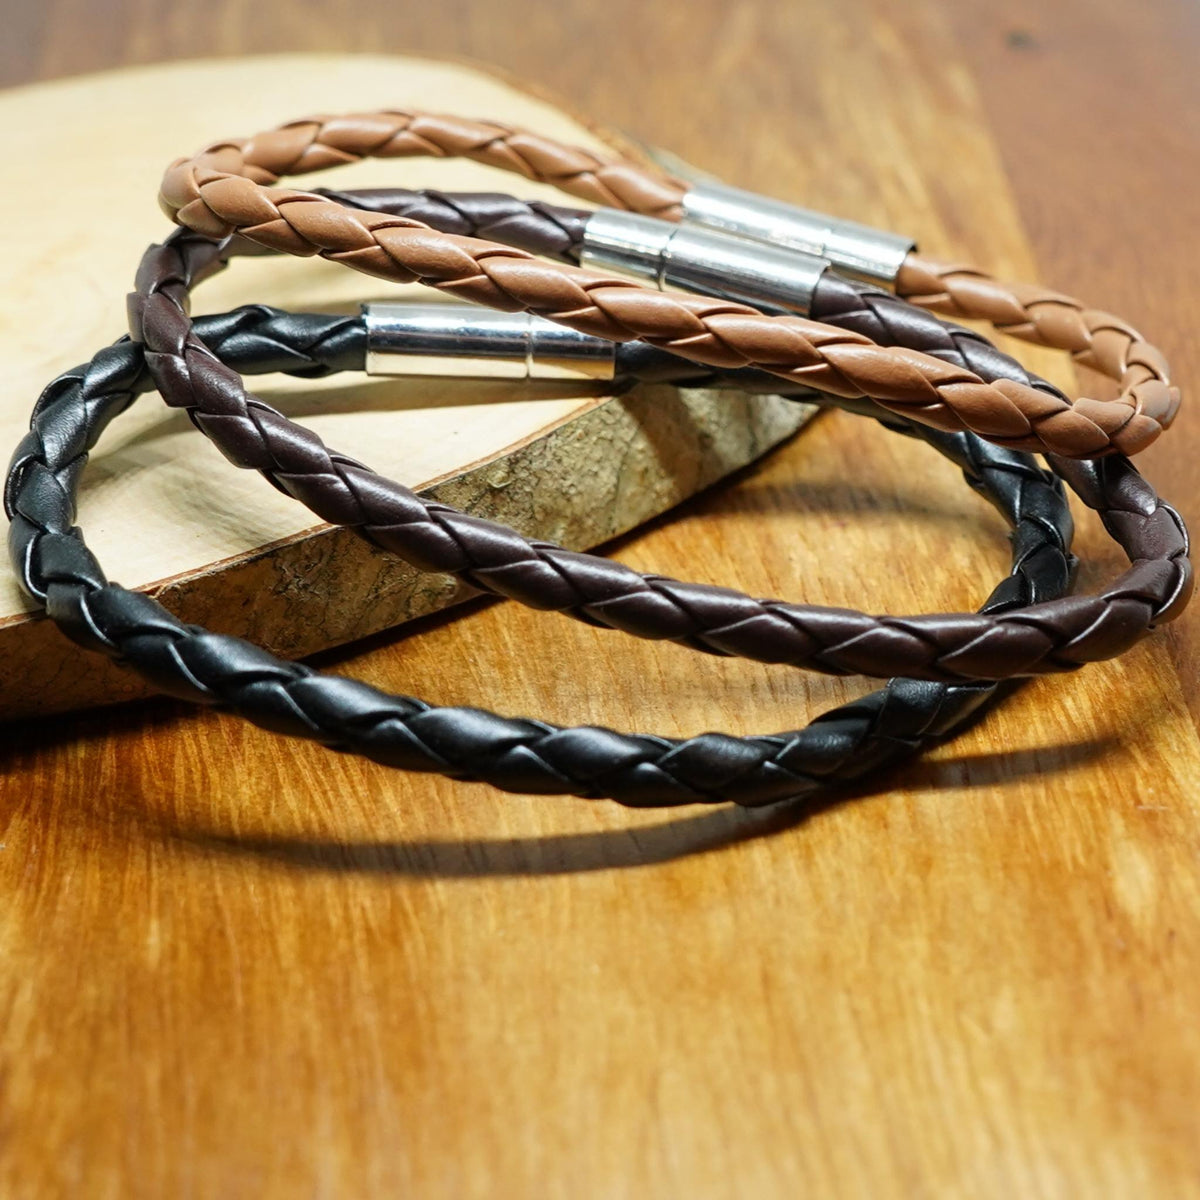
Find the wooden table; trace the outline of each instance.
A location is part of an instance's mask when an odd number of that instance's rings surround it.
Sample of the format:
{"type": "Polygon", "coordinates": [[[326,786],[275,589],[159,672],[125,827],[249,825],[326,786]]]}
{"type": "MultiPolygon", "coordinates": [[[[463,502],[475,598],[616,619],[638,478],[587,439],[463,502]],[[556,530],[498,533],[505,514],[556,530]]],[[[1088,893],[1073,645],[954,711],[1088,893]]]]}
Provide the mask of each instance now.
{"type": "MultiPolygon", "coordinates": [[[[641,813],[406,777],[163,702],[2,730],[0,753],[0,1194],[6,1197],[519,1196],[1200,1196],[1200,740],[1200,608],[1119,662],[1028,686],[976,730],[857,796],[817,814],[641,813]]],[[[1194,392],[1198,377],[1200,14],[1192,0],[845,3],[468,0],[454,5],[6,0],[0,84],[172,57],[313,48],[477,56],[542,84],[580,108],[745,185],[793,195],[800,163],[818,205],[821,171],[856,183],[864,213],[898,195],[927,216],[931,253],[956,252],[1110,306],[1154,333],[1194,392]],[[860,146],[916,111],[930,115],[917,176],[880,178],[860,146]]],[[[758,468],[614,549],[629,563],[760,591],[903,612],[971,605],[1004,561],[1002,530],[937,463],[908,474],[918,451],[845,416],[824,419],[758,468]]],[[[362,648],[337,662],[372,681],[439,700],[664,731],[788,728],[864,685],[700,658],[495,603],[362,648]]],[[[1172,433],[1144,457],[1146,472],[1195,521],[1200,410],[1191,402],[1172,433]]],[[[1117,570],[1116,551],[1084,520],[1085,585],[1117,570]]],[[[1026,355],[1064,378],[1058,357],[1026,355]]]]}

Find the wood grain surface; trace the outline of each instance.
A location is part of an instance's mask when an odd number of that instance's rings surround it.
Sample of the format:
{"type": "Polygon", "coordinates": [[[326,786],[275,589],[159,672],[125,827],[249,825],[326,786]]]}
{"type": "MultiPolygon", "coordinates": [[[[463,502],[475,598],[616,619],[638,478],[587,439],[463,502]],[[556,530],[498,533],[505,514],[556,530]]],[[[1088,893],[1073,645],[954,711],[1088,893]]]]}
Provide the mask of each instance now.
{"type": "MultiPolygon", "coordinates": [[[[0,1196],[1125,1197],[1200,1195],[1200,692],[1198,611],[1120,661],[1026,687],[969,734],[820,813],[638,812],[406,777],[163,702],[0,731],[0,1196]]],[[[555,90],[579,109],[742,184],[913,230],[931,254],[964,256],[1110,306],[1154,333],[1193,392],[1200,373],[1197,220],[1200,12],[1191,0],[1090,0],[769,2],[396,4],[5,0],[0,80],[9,83],[162,58],[300,48],[472,55],[555,90]]],[[[741,477],[613,549],[628,563],[772,593],[901,612],[977,603],[1006,559],[1000,525],[928,452],[836,415],[741,477]]],[[[783,729],[864,688],[864,684],[699,657],[496,604],[428,622],[335,662],[372,682],[439,700],[663,731],[783,729]]],[[[1145,456],[1145,469],[1190,519],[1198,517],[1200,421],[1193,395],[1175,429],[1145,456]]],[[[1116,552],[1086,518],[1079,537],[1086,586],[1117,570],[1116,552]]],[[[1069,381],[1060,358],[1023,352],[1025,359],[1069,381]]]]}

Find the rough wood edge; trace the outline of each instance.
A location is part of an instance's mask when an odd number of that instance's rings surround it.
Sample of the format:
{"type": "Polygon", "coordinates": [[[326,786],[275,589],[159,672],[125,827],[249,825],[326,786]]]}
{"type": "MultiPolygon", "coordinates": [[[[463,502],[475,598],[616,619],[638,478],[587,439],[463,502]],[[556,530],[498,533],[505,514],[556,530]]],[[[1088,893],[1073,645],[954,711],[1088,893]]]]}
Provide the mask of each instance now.
{"type": "MultiPolygon", "coordinates": [[[[795,433],[815,410],[780,397],[653,386],[602,401],[537,436],[421,489],[421,493],[575,549],[591,548],[632,529],[751,462],[795,433]]],[[[184,620],[248,638],[293,659],[338,646],[451,606],[475,594],[451,577],[425,574],[372,546],[348,530],[322,525],[261,549],[144,588],[184,620]]],[[[42,616],[31,615],[0,625],[0,721],[132,700],[151,694],[152,689],[102,656],[81,651],[42,616]]]]}

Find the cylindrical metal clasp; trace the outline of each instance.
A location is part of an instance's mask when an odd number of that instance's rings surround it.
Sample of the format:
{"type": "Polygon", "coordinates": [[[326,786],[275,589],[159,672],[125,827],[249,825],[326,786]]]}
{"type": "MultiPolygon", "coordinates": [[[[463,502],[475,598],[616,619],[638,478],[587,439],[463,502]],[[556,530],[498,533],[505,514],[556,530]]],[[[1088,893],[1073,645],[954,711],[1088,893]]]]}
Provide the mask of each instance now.
{"type": "Polygon", "coordinates": [[[808,313],[816,283],[829,261],[790,249],[781,249],[714,230],[683,226],[653,218],[611,209],[599,209],[585,223],[580,263],[613,271],[650,282],[661,289],[669,286],[753,305],[769,311],[808,313]]]}
{"type": "Polygon", "coordinates": [[[458,376],[520,380],[542,379],[611,380],[615,377],[615,346],[611,341],[585,334],[528,313],[506,313],[472,305],[441,304],[370,303],[362,306],[367,333],[366,373],[393,376],[458,376]]]}
{"type": "Polygon", "coordinates": [[[864,281],[891,287],[906,256],[915,248],[911,238],[802,208],[723,184],[703,182],[693,185],[683,199],[684,224],[717,229],[778,247],[782,246],[826,258],[846,273],[864,281]]]}

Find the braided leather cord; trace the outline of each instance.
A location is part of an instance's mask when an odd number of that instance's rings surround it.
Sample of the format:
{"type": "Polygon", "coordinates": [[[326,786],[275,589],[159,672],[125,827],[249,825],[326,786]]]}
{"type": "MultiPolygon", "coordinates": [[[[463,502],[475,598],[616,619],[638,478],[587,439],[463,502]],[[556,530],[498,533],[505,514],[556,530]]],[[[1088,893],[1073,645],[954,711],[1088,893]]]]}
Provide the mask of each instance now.
{"type": "Polygon", "coordinates": [[[385,109],[377,112],[315,117],[294,121],[251,138],[222,141],[205,148],[214,161],[246,164],[255,183],[273,184],[285,175],[325,169],[371,158],[431,157],[468,159],[514,173],[536,182],[552,184],[564,192],[593,203],[678,221],[686,183],[657,169],[618,159],[498,122],[474,120],[453,115],[385,109]]]}
{"type": "Polygon", "coordinates": [[[415,190],[395,188],[363,189],[346,192],[321,188],[313,193],[338,204],[419,222],[444,233],[486,239],[565,262],[578,263],[589,211],[523,200],[497,193],[446,193],[431,189],[415,190]]]}
{"type": "Polygon", "coordinates": [[[942,263],[913,254],[906,259],[896,280],[896,293],[912,303],[960,319],[988,320],[997,330],[1033,343],[1069,351],[1076,362],[1119,381],[1121,393],[1144,412],[1153,413],[1165,429],[1174,419],[1181,401],[1180,389],[1172,385],[1166,357],[1130,324],[1109,313],[1089,308],[1071,297],[1028,284],[999,281],[975,267],[942,263]]]}
{"type": "MultiPolygon", "coordinates": [[[[125,340],[100,352],[91,363],[65,373],[46,388],[10,468],[5,495],[12,558],[25,588],[77,642],[120,659],[171,695],[232,709],[263,727],[313,739],[396,766],[488,782],[512,791],[561,792],[643,806],[726,801],[755,805],[806,796],[896,763],[964,724],[999,691],[995,685],[947,685],[904,679],[823,715],[805,730],[743,739],[710,733],[687,739],[624,735],[598,728],[565,729],[542,722],[510,719],[473,709],[435,707],[276,659],[246,642],[182,624],[153,600],[110,583],[74,525],[76,493],[88,453],[110,420],[153,385],[141,348],[125,340]]],[[[1064,594],[1075,566],[1069,548],[1072,524],[1059,484],[1024,455],[996,448],[968,435],[916,431],[962,466],[967,483],[990,499],[1014,526],[1012,570],[988,600],[989,611],[1019,607],[1064,594]]],[[[309,377],[362,366],[366,338],[361,318],[294,315],[256,305],[197,321],[197,332],[221,358],[246,371],[281,370],[309,377]]]]}
{"type": "MultiPolygon", "coordinates": [[[[617,342],[639,337],[699,362],[725,369],[751,365],[835,395],[868,397],[895,412],[939,428],[971,430],[999,444],[1078,457],[1136,453],[1150,444],[1174,416],[1179,396],[1156,380],[1142,381],[1113,402],[1082,398],[1073,404],[1006,379],[990,384],[975,374],[899,347],[879,347],[861,337],[795,316],[770,317],[743,305],[683,298],[577,268],[554,267],[488,240],[434,233],[415,220],[348,209],[314,194],[264,186],[291,175],[373,157],[457,154],[558,184],[573,194],[597,199],[595,183],[605,173],[597,156],[505,127],[423,114],[386,112],[311,119],[241,140],[217,143],[190,160],[177,160],[165,174],[159,199],[168,215],[185,226],[217,238],[235,231],[264,246],[299,255],[319,254],[375,276],[406,283],[419,282],[502,310],[526,310],[617,342]]],[[[666,180],[643,208],[648,171],[615,162],[612,167],[626,184],[635,172],[639,187],[612,188],[603,203],[676,218],[680,181],[666,180]]]]}
{"type": "Polygon", "coordinates": [[[611,560],[525,539],[516,532],[426,499],[325,446],[322,440],[245,391],[240,375],[223,364],[193,334],[185,308],[190,279],[218,256],[214,243],[182,230],[144,258],[131,308],[135,336],[147,344],[147,363],[168,403],[182,407],[234,464],[258,470],[325,520],[352,528],[424,570],[452,573],[478,589],[639,636],[676,641],[708,652],[807,667],[833,674],[905,675],[944,683],[1058,672],[1123,652],[1155,625],[1181,612],[1192,587],[1186,532],[1177,514],[1154,495],[1136,522],[1121,521],[1113,530],[1134,565],[1103,594],[1043,604],[1021,612],[887,617],[752,598],[727,589],[644,575],[611,560]],[[1170,529],[1169,554],[1160,550],[1170,529]],[[1156,547],[1154,555],[1143,554],[1144,543],[1156,547]]]}

